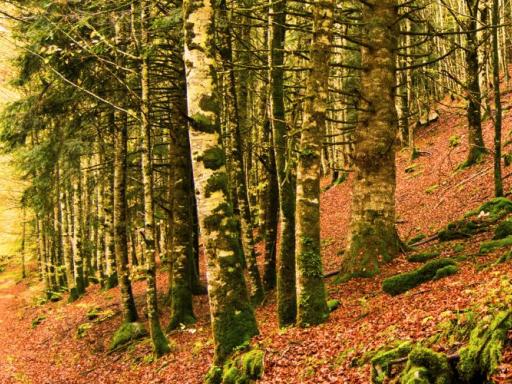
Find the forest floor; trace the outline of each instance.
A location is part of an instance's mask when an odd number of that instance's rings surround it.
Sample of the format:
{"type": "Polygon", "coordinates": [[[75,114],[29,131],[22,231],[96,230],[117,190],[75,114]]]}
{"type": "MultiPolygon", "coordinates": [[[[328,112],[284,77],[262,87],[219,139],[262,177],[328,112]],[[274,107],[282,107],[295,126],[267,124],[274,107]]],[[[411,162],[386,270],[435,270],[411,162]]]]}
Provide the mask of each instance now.
{"type": "MultiPolygon", "coordinates": [[[[87,295],[70,305],[64,300],[54,303],[40,304],[41,284],[37,281],[35,267],[31,267],[30,278],[22,281],[18,269],[10,265],[0,276],[0,383],[47,383],[51,384],[92,383],[201,383],[212,358],[212,352],[207,297],[195,297],[195,311],[199,321],[194,326],[169,334],[172,352],[156,361],[152,358],[149,340],[144,340],[116,353],[108,353],[109,340],[121,321],[118,288],[104,292],[94,286],[88,288],[87,295]],[[90,321],[86,315],[92,311],[99,312],[99,317],[90,321]]],[[[382,275],[369,279],[355,279],[340,284],[334,277],[327,282],[329,297],[340,300],[341,304],[325,324],[308,329],[291,328],[280,331],[277,326],[275,299],[272,294],[257,312],[261,334],[253,340],[266,351],[264,376],[260,383],[370,383],[370,369],[368,364],[354,364],[364,353],[396,340],[424,340],[439,332],[438,324],[479,303],[494,292],[503,276],[511,276],[511,262],[488,268],[480,268],[501,255],[504,249],[481,256],[475,256],[459,264],[460,270],[456,275],[420,286],[404,294],[392,298],[380,289],[383,278],[418,267],[406,260],[404,254],[382,269],[382,275]]],[[[487,156],[483,162],[463,171],[454,171],[467,154],[464,109],[440,107],[440,120],[418,131],[416,144],[423,155],[411,162],[407,151],[400,152],[397,157],[398,173],[397,198],[400,235],[406,240],[419,233],[432,234],[448,223],[493,197],[492,155],[487,156]]],[[[329,189],[322,196],[322,229],[324,268],[326,272],[339,269],[349,214],[350,180],[329,189]]],[[[437,247],[446,258],[461,253],[476,255],[481,241],[490,239],[493,234],[489,231],[465,240],[426,244],[423,248],[437,247]]],[[[502,364],[493,379],[495,383],[512,383],[512,334],[511,341],[506,348],[502,364]]],[[[512,94],[505,96],[504,142],[512,138],[512,94]]],[[[138,281],[133,285],[138,306],[143,316],[145,283],[138,281]]],[[[493,132],[491,118],[484,122],[486,146],[491,147],[493,132]]],[[[505,191],[512,191],[512,168],[504,168],[505,191]]],[[[160,292],[166,292],[167,273],[160,273],[158,281],[160,292]]],[[[168,309],[161,303],[162,323],[168,323],[168,309]]]]}

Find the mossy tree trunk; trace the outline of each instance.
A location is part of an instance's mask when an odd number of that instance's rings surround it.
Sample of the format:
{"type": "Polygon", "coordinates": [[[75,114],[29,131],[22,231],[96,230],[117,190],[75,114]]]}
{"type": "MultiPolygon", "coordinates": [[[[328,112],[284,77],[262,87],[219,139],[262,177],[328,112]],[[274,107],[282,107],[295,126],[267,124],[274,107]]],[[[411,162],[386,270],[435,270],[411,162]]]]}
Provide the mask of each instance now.
{"type": "MultiPolygon", "coordinates": [[[[154,186],[151,144],[151,126],[150,115],[151,111],[150,96],[150,79],[149,75],[150,57],[149,51],[145,50],[142,54],[141,73],[141,133],[141,154],[144,214],[144,233],[146,269],[146,280],[147,284],[146,295],[148,320],[153,349],[155,355],[160,356],[170,351],[167,339],[162,330],[159,319],[156,277],[156,251],[154,205],[154,186]]],[[[145,0],[140,3],[141,11],[141,42],[143,47],[149,47],[149,33],[148,29],[149,7],[149,2],[145,0]]]]}
{"type": "Polygon", "coordinates": [[[395,142],[397,134],[397,113],[395,107],[395,71],[398,40],[398,2],[394,0],[383,0],[364,6],[362,12],[363,27],[362,35],[367,37],[368,47],[362,47],[362,65],[364,70],[361,82],[360,109],[357,128],[355,134],[355,148],[353,156],[354,172],[354,180],[352,196],[352,208],[346,252],[342,264],[342,271],[353,276],[371,276],[379,271],[379,263],[391,261],[400,251],[400,242],[395,225],[395,198],[396,180],[395,157],[395,142]]]}
{"type": "Polygon", "coordinates": [[[466,24],[466,44],[464,48],[465,52],[466,70],[467,111],[468,129],[468,142],[469,150],[467,159],[464,165],[471,166],[480,160],[482,155],[486,153],[482,132],[482,120],[481,111],[482,97],[480,85],[480,70],[478,50],[479,46],[478,31],[478,12],[480,0],[465,0],[469,14],[466,24]]]}
{"type": "Polygon", "coordinates": [[[307,80],[305,106],[299,151],[297,178],[296,223],[296,264],[297,314],[297,325],[306,326],[318,324],[326,320],[328,316],[322,266],[320,232],[320,187],[322,146],[325,133],[327,107],[329,91],[329,64],[331,52],[333,17],[335,2],[331,0],[316,0],[313,4],[313,34],[311,46],[311,66],[307,80]]]}
{"type": "Polygon", "coordinates": [[[240,220],[241,238],[242,250],[247,268],[250,285],[250,295],[251,299],[254,304],[260,304],[264,296],[263,286],[257,263],[257,256],[254,239],[252,222],[247,187],[242,145],[242,135],[240,129],[240,117],[238,113],[238,107],[235,78],[233,68],[232,39],[229,25],[228,10],[225,0],[221,0],[218,15],[218,22],[221,32],[221,58],[226,79],[224,92],[225,102],[224,107],[226,115],[226,132],[231,138],[232,145],[231,150],[233,171],[232,172],[234,178],[233,182],[235,187],[236,200],[238,205],[240,220]]]}
{"type": "MultiPolygon", "coordinates": [[[[135,322],[138,318],[129,274],[128,263],[127,204],[126,190],[127,184],[127,154],[128,150],[127,146],[128,138],[127,116],[125,112],[118,110],[114,113],[114,172],[113,195],[113,206],[114,250],[116,261],[118,281],[120,286],[123,315],[123,319],[125,323],[135,322]]],[[[115,22],[116,40],[116,45],[121,48],[125,38],[124,27],[124,19],[120,18],[115,22]]],[[[121,57],[117,57],[118,65],[123,66],[121,57]]],[[[125,80],[122,75],[119,75],[121,81],[125,80]]],[[[117,99],[122,100],[119,94],[117,99]]]]}
{"type": "Polygon", "coordinates": [[[191,324],[195,322],[195,316],[193,310],[193,291],[192,291],[194,260],[193,237],[192,206],[193,192],[190,181],[190,145],[188,137],[187,121],[182,117],[186,115],[186,92],[182,92],[173,105],[173,126],[171,132],[171,155],[173,159],[173,169],[174,175],[171,187],[173,191],[172,218],[172,248],[171,259],[172,263],[171,274],[172,285],[170,294],[171,306],[171,319],[168,329],[175,329],[182,324],[191,324]]]}
{"type": "Polygon", "coordinates": [[[74,285],[77,295],[82,295],[85,291],[82,244],[82,234],[81,217],[82,213],[81,198],[81,189],[80,165],[73,176],[72,185],[73,192],[72,195],[72,208],[73,230],[72,245],[73,255],[74,275],[75,281],[74,285]]]}
{"type": "Polygon", "coordinates": [[[296,321],[295,255],[295,194],[294,175],[287,163],[287,155],[291,142],[288,132],[285,119],[284,84],[284,62],[286,10],[286,0],[276,1],[270,1],[269,14],[269,26],[270,30],[269,47],[269,62],[270,74],[269,78],[270,90],[270,111],[269,116],[272,127],[272,133],[278,184],[280,220],[279,233],[280,242],[277,257],[277,299],[279,323],[281,327],[292,324],[296,321]]]}
{"type": "Polygon", "coordinates": [[[249,300],[240,260],[240,254],[236,220],[233,216],[233,209],[228,199],[228,185],[225,155],[221,146],[219,118],[219,107],[214,56],[214,10],[210,0],[185,0],[183,4],[184,16],[185,49],[184,58],[186,69],[188,112],[190,123],[190,139],[200,227],[207,258],[208,289],[215,351],[214,365],[220,366],[235,348],[247,342],[258,330],[253,310],[249,300]]]}
{"type": "Polygon", "coordinates": [[[493,65],[493,84],[495,107],[495,116],[494,123],[495,127],[494,144],[494,175],[495,197],[501,197],[504,193],[503,186],[501,160],[502,147],[502,108],[500,88],[500,54],[498,26],[500,22],[499,1],[497,0],[493,0],[492,11],[492,19],[493,29],[492,33],[493,45],[493,51],[492,55],[493,65]]]}

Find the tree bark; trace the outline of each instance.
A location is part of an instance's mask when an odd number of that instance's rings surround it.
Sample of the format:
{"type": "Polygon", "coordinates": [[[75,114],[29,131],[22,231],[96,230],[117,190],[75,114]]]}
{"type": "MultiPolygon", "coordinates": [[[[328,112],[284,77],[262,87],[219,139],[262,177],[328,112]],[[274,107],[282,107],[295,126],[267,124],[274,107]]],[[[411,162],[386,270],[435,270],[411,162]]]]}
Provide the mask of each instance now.
{"type": "Polygon", "coordinates": [[[214,55],[214,10],[210,0],[185,0],[183,5],[184,15],[185,50],[184,57],[186,68],[188,111],[190,122],[190,139],[201,235],[204,240],[207,262],[208,288],[215,352],[214,365],[221,366],[235,348],[245,343],[258,332],[256,321],[248,296],[247,289],[240,261],[240,252],[238,245],[237,223],[233,215],[233,209],[228,200],[228,185],[225,155],[221,146],[219,118],[219,101],[217,91],[214,55]]]}
{"type": "Polygon", "coordinates": [[[379,263],[391,261],[400,251],[400,242],[395,225],[395,191],[396,187],[395,144],[397,132],[397,116],[395,106],[395,78],[396,54],[398,43],[398,2],[394,0],[383,0],[363,7],[362,16],[364,23],[363,36],[367,37],[368,47],[362,47],[362,65],[364,69],[361,84],[360,110],[355,138],[355,148],[353,159],[355,173],[352,195],[352,208],[346,252],[342,264],[342,270],[347,274],[353,276],[371,276],[379,272],[379,263]]]}

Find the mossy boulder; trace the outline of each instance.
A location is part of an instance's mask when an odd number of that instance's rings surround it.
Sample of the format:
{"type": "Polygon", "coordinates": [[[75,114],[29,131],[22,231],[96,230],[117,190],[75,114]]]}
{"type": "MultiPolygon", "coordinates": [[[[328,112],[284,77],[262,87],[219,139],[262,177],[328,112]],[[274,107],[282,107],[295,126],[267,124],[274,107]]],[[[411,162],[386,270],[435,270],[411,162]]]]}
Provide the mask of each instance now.
{"type": "Polygon", "coordinates": [[[422,263],[433,259],[441,255],[439,251],[431,251],[429,252],[425,252],[413,254],[407,257],[408,262],[415,262],[422,263]]]}
{"type": "Polygon", "coordinates": [[[392,349],[384,348],[377,352],[371,360],[371,378],[373,384],[382,384],[391,374],[392,362],[398,359],[406,357],[413,349],[414,345],[409,341],[402,342],[392,349]]]}
{"type": "Polygon", "coordinates": [[[468,345],[460,350],[460,358],[457,369],[460,378],[465,382],[483,382],[494,373],[500,362],[502,349],[507,338],[507,333],[512,327],[512,309],[510,310],[500,311],[494,316],[488,316],[478,323],[476,327],[471,333],[468,345]]]}
{"type": "Polygon", "coordinates": [[[448,259],[437,259],[430,261],[420,268],[412,271],[396,275],[388,278],[383,281],[383,285],[382,287],[385,292],[392,295],[397,295],[405,292],[421,284],[434,279],[436,275],[437,271],[447,266],[452,266],[456,265],[455,261],[448,259]]]}
{"type": "Polygon", "coordinates": [[[259,349],[253,349],[246,352],[236,354],[226,361],[223,367],[215,366],[211,367],[205,378],[205,383],[210,384],[248,384],[252,381],[260,379],[262,377],[264,370],[264,351],[259,349]]]}
{"type": "Polygon", "coordinates": [[[438,237],[441,242],[448,241],[459,239],[463,239],[468,238],[479,232],[481,229],[481,224],[476,221],[465,219],[450,223],[442,230],[438,233],[438,237]]]}
{"type": "Polygon", "coordinates": [[[111,351],[115,350],[124,345],[134,340],[140,339],[148,335],[148,333],[143,324],[138,322],[124,322],[120,327],[115,333],[113,337],[109,348],[111,351]]]}
{"type": "Polygon", "coordinates": [[[498,224],[495,230],[494,240],[504,239],[505,238],[512,235],[512,220],[505,220],[498,224]]]}
{"type": "Polygon", "coordinates": [[[512,236],[509,236],[502,239],[497,240],[493,240],[482,242],[480,246],[480,253],[487,253],[497,249],[512,245],[512,236]]]}
{"type": "Polygon", "coordinates": [[[487,216],[487,220],[494,222],[499,220],[508,214],[512,212],[512,201],[504,197],[497,197],[483,204],[478,208],[474,210],[468,212],[464,215],[467,218],[480,215],[483,213],[487,216]]]}
{"type": "Polygon", "coordinates": [[[452,369],[445,354],[435,352],[430,349],[418,346],[410,352],[406,366],[400,377],[400,384],[451,384],[453,381],[452,369]]]}

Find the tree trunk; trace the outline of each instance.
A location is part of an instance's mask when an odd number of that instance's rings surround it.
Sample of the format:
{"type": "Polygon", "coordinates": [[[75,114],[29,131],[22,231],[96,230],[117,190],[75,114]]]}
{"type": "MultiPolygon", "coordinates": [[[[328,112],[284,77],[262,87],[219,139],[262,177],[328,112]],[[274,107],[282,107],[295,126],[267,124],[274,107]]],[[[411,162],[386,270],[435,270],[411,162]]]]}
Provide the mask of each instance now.
{"type": "Polygon", "coordinates": [[[499,0],[493,0],[492,14],[493,55],[493,77],[495,109],[495,129],[494,148],[494,175],[495,193],[496,197],[500,197],[504,195],[503,187],[501,161],[502,121],[502,110],[500,88],[500,71],[499,48],[499,39],[498,26],[500,22],[499,5],[499,0]]]}
{"type": "MultiPolygon", "coordinates": [[[[160,356],[170,351],[167,339],[162,330],[159,319],[156,277],[156,252],[155,229],[153,183],[153,174],[151,146],[150,101],[149,54],[147,50],[142,53],[141,78],[141,137],[143,198],[144,208],[144,238],[146,254],[146,273],[147,287],[146,294],[147,306],[150,334],[155,355],[160,356]]],[[[141,1],[141,41],[143,48],[149,47],[148,19],[149,13],[149,3],[146,1],[141,1]]]]}
{"type": "Polygon", "coordinates": [[[296,226],[296,264],[297,314],[297,325],[302,326],[314,325],[324,322],[328,317],[321,256],[320,221],[320,187],[322,146],[325,134],[327,106],[329,93],[329,63],[331,54],[333,15],[335,5],[333,0],[316,0],[313,4],[313,36],[311,46],[311,67],[307,80],[305,105],[297,171],[296,226]]]}
{"type": "Polygon", "coordinates": [[[478,55],[478,48],[479,44],[478,39],[478,0],[466,0],[469,11],[469,20],[467,21],[466,42],[465,50],[466,70],[467,104],[468,136],[468,142],[469,150],[467,159],[463,166],[470,166],[478,162],[486,151],[483,140],[481,122],[481,110],[482,98],[479,79],[480,75],[480,69],[478,55]]]}
{"type": "Polygon", "coordinates": [[[240,261],[240,252],[238,245],[237,223],[233,215],[232,205],[228,201],[228,185],[225,158],[220,139],[219,111],[214,54],[214,11],[210,2],[201,0],[185,0],[183,5],[184,13],[185,52],[184,59],[186,67],[188,110],[190,120],[190,139],[201,235],[204,240],[207,261],[208,287],[215,351],[214,365],[221,366],[235,348],[245,343],[258,332],[256,321],[249,299],[240,261]]]}
{"type": "Polygon", "coordinates": [[[270,107],[270,118],[272,129],[279,190],[280,219],[279,234],[280,241],[279,252],[277,256],[277,299],[279,323],[281,327],[295,323],[296,317],[295,260],[295,189],[293,172],[287,165],[286,157],[292,141],[288,136],[285,118],[284,89],[284,72],[283,68],[284,62],[286,10],[286,0],[274,2],[270,0],[269,16],[270,32],[269,42],[270,46],[270,74],[269,83],[271,88],[270,107]]]}
{"type": "Polygon", "coordinates": [[[362,48],[362,65],[365,69],[362,77],[360,111],[355,138],[355,148],[353,159],[355,173],[352,195],[352,210],[346,251],[342,264],[342,270],[350,276],[371,276],[379,272],[379,263],[391,261],[400,251],[400,242],[395,225],[395,196],[396,180],[395,157],[395,143],[397,131],[397,118],[395,106],[395,77],[396,55],[398,43],[398,2],[394,0],[386,0],[373,3],[371,7],[365,5],[361,14],[365,24],[362,36],[367,36],[369,47],[362,48]]]}

